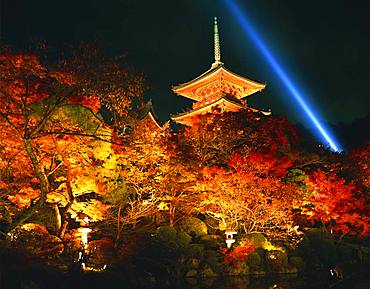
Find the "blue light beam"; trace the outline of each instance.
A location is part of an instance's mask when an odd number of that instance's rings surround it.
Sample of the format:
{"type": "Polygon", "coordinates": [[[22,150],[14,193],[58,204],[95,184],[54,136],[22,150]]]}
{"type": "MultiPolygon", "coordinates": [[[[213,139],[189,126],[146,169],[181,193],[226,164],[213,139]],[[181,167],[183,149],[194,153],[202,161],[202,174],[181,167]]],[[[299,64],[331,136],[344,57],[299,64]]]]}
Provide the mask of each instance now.
{"type": "Polygon", "coordinates": [[[304,100],[304,97],[288,76],[281,66],[260,37],[259,37],[251,24],[246,17],[240,10],[236,4],[234,0],[224,0],[227,6],[234,15],[241,25],[245,33],[252,39],[274,71],[289,91],[295,100],[303,110],[308,117],[321,135],[321,141],[328,143],[332,151],[338,152],[342,151],[338,144],[335,140],[333,136],[329,135],[330,133],[328,129],[323,126],[319,121],[317,116],[315,114],[313,109],[309,106],[308,102],[304,100]]]}

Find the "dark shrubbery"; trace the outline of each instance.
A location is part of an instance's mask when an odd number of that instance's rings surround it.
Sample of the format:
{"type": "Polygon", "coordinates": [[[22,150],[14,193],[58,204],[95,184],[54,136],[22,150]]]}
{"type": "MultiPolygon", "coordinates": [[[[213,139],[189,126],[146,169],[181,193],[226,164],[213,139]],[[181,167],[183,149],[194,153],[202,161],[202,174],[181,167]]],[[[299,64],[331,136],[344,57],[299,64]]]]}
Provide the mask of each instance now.
{"type": "Polygon", "coordinates": [[[296,268],[297,268],[298,272],[304,272],[306,269],[306,265],[304,261],[301,257],[297,256],[293,256],[289,258],[289,264],[296,268]]]}
{"type": "Polygon", "coordinates": [[[271,250],[273,251],[267,251],[265,255],[265,259],[268,267],[271,271],[276,272],[284,272],[288,267],[288,257],[286,253],[281,251],[275,250],[271,250]]]}
{"type": "Polygon", "coordinates": [[[329,268],[333,266],[337,261],[337,256],[336,247],[333,239],[328,236],[326,232],[320,229],[311,229],[306,232],[305,237],[299,245],[298,245],[296,253],[304,259],[308,266],[317,269],[329,268]]]}
{"type": "Polygon", "coordinates": [[[259,253],[256,251],[255,251],[248,256],[247,263],[250,268],[251,271],[258,271],[262,270],[263,264],[263,260],[259,253]]]}

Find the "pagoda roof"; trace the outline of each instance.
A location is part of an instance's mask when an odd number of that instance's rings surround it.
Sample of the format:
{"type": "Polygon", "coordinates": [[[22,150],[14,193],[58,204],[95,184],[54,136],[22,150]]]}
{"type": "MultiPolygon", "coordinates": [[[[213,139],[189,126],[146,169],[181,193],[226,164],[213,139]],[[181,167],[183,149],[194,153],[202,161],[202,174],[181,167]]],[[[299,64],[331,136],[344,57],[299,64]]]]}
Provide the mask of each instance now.
{"type": "Polygon", "coordinates": [[[266,116],[271,115],[271,111],[265,111],[246,106],[242,101],[232,96],[228,95],[225,95],[212,102],[206,103],[203,105],[185,112],[177,114],[178,115],[171,116],[171,119],[176,122],[186,125],[191,126],[195,117],[209,113],[214,113],[218,108],[220,113],[225,112],[236,112],[242,109],[250,110],[255,113],[259,113],[266,116]]]}
{"type": "Polygon", "coordinates": [[[229,112],[235,112],[241,109],[246,109],[243,103],[239,100],[229,95],[226,95],[212,102],[191,110],[176,115],[171,117],[171,119],[179,123],[187,125],[191,125],[193,121],[191,120],[198,115],[202,115],[213,112],[217,109],[220,109],[220,112],[228,111],[229,112]]]}
{"type": "Polygon", "coordinates": [[[162,129],[162,126],[159,124],[158,119],[155,113],[153,105],[151,100],[149,100],[145,105],[143,109],[140,112],[138,117],[140,121],[144,121],[144,120],[148,119],[157,127],[161,129],[162,129]]]}
{"type": "Polygon", "coordinates": [[[230,94],[236,98],[240,99],[265,89],[266,84],[260,83],[241,76],[225,68],[224,64],[221,62],[213,64],[211,68],[199,76],[188,82],[172,87],[173,92],[196,101],[200,101],[206,98],[216,95],[221,96],[226,94],[230,94]]]}

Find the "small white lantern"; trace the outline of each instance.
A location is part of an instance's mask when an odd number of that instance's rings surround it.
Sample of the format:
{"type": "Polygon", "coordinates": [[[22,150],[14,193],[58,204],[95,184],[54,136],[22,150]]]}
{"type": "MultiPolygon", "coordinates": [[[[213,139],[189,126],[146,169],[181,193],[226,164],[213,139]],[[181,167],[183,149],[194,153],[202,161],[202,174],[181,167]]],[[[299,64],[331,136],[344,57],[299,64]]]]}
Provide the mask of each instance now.
{"type": "Polygon", "coordinates": [[[83,246],[86,246],[88,242],[88,233],[89,233],[93,230],[90,228],[84,227],[80,227],[79,229],[78,227],[78,232],[81,233],[81,238],[83,246]]]}
{"type": "Polygon", "coordinates": [[[231,248],[232,244],[235,243],[234,234],[237,234],[237,232],[233,230],[227,230],[225,231],[226,237],[226,241],[225,241],[227,245],[227,248],[231,248]]]}

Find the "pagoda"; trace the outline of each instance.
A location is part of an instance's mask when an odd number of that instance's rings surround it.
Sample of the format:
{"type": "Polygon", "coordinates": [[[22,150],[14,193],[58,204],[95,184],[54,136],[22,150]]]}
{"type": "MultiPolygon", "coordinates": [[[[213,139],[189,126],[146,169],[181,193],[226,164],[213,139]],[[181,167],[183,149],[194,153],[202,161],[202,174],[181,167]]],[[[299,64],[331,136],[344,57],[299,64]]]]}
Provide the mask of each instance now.
{"type": "Polygon", "coordinates": [[[190,126],[198,116],[210,113],[235,112],[245,109],[249,109],[255,112],[260,112],[264,114],[270,114],[270,112],[261,111],[247,106],[247,102],[244,98],[253,94],[261,91],[265,88],[266,84],[260,83],[241,76],[227,69],[221,61],[221,54],[217,19],[215,16],[214,21],[214,61],[210,69],[199,76],[188,82],[172,87],[173,92],[177,94],[195,101],[191,110],[171,117],[175,122],[190,126]]]}

